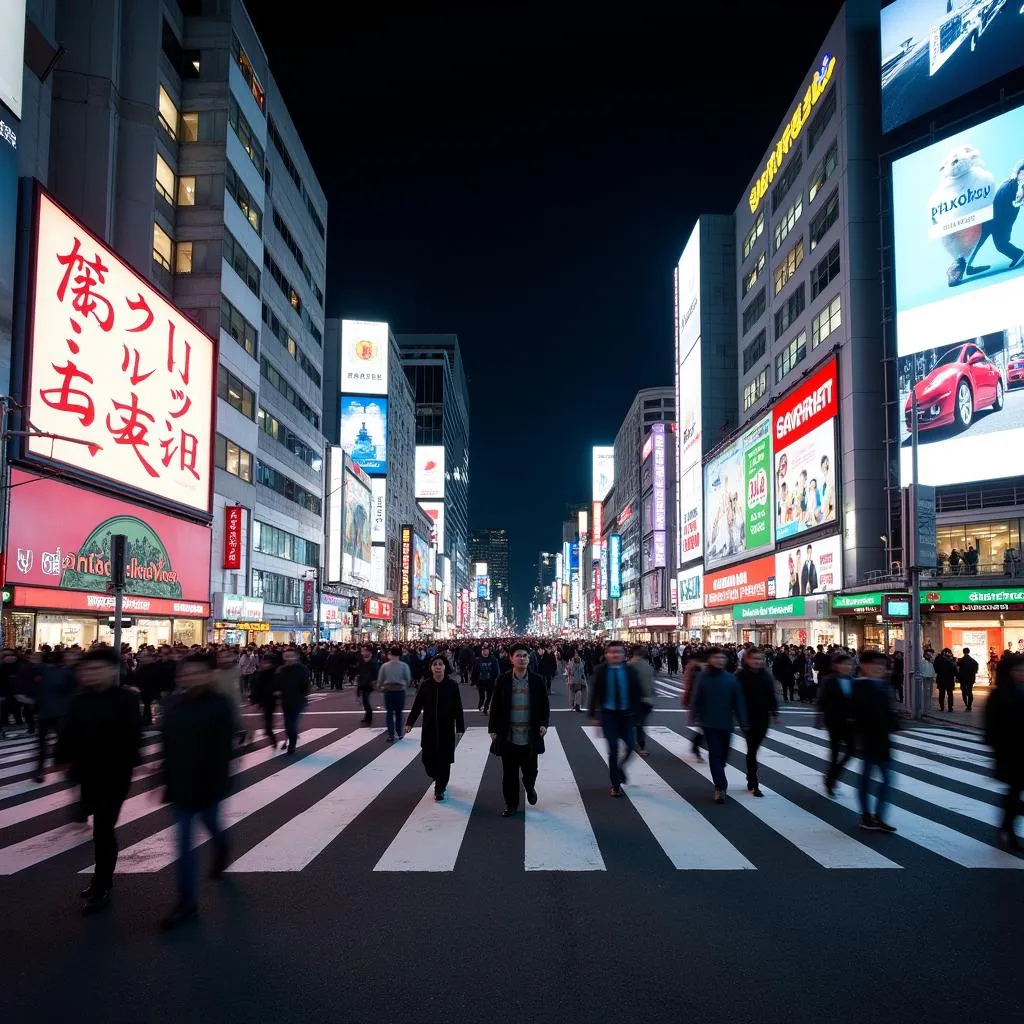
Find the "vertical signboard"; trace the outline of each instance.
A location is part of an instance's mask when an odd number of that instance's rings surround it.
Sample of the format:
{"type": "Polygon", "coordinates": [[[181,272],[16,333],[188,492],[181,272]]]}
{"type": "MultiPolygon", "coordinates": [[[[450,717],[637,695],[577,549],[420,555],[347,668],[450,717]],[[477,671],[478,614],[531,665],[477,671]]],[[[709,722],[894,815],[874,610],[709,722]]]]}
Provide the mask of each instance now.
{"type": "MultiPolygon", "coordinates": [[[[9,394],[13,328],[14,282],[16,249],[19,163],[17,146],[20,123],[0,106],[0,386],[9,394]]],[[[2,68],[5,30],[4,15],[0,14],[0,68],[2,68]]],[[[24,2],[20,4],[22,29],[18,40],[24,38],[24,2]]],[[[17,81],[20,90],[22,69],[20,63],[17,69],[17,81]]],[[[5,72],[0,69],[0,80],[5,72]]],[[[14,7],[20,6],[16,1],[14,7]]]]}
{"type": "Polygon", "coordinates": [[[588,536],[588,514],[585,509],[581,509],[578,513],[577,518],[578,532],[581,544],[585,544],[588,536]]]}
{"type": "Polygon", "coordinates": [[[386,542],[386,477],[373,477],[371,481],[372,509],[371,530],[371,541],[375,544],[382,544],[386,542]]]}
{"type": "Polygon", "coordinates": [[[415,450],[414,487],[414,496],[418,499],[443,500],[445,496],[445,448],[440,445],[418,445],[415,450]]]}
{"type": "Polygon", "coordinates": [[[0,100],[19,120],[22,116],[22,99],[24,64],[24,45],[26,30],[26,0],[5,0],[0,7],[0,100]]]}
{"type": "Polygon", "coordinates": [[[595,623],[599,623],[601,619],[601,599],[600,576],[600,567],[596,563],[593,568],[592,580],[593,590],[593,619],[595,623]]]}
{"type": "Polygon", "coordinates": [[[342,394],[388,395],[389,328],[387,322],[372,322],[344,319],[341,324],[340,357],[340,390],[342,394]]]}
{"type": "Polygon", "coordinates": [[[242,534],[243,508],[239,506],[226,506],[225,511],[225,529],[223,569],[238,570],[242,567],[242,534]]]}
{"type": "Polygon", "coordinates": [[[679,435],[677,457],[677,499],[680,560],[684,562],[698,557],[703,553],[702,404],[701,314],[700,293],[700,225],[698,221],[691,234],[676,269],[676,405],[679,435]]]}
{"type": "Polygon", "coordinates": [[[413,528],[411,524],[406,524],[401,527],[401,565],[400,588],[400,603],[402,607],[411,607],[412,599],[412,561],[413,555],[412,546],[413,528]]]}
{"type": "Polygon", "coordinates": [[[327,451],[327,501],[325,531],[326,550],[325,555],[326,580],[330,583],[341,583],[342,577],[343,484],[344,452],[340,446],[330,446],[327,451]]]}
{"type": "Polygon", "coordinates": [[[653,497],[654,541],[654,566],[664,568],[667,563],[666,537],[667,533],[667,507],[666,440],[665,423],[657,423],[652,426],[653,450],[653,497]]]}
{"type": "Polygon", "coordinates": [[[594,500],[592,507],[592,536],[593,544],[592,555],[596,558],[600,557],[599,549],[603,530],[603,503],[598,500],[594,500]]]}
{"type": "Polygon", "coordinates": [[[603,501],[614,482],[614,448],[610,446],[594,446],[592,450],[592,500],[596,502],[603,501]]]}
{"type": "Polygon", "coordinates": [[[621,598],[621,535],[616,533],[609,536],[608,541],[608,595],[610,599],[617,600],[621,598]]]}

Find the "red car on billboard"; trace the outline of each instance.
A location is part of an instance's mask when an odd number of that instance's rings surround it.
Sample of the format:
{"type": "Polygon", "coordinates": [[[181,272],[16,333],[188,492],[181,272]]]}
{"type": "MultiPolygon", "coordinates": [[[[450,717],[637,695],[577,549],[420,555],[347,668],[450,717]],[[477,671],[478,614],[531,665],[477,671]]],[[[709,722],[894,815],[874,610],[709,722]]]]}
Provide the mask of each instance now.
{"type": "Polygon", "coordinates": [[[956,347],[944,354],[932,370],[915,385],[905,404],[905,417],[908,430],[912,430],[912,403],[916,392],[918,407],[918,424],[920,431],[952,425],[961,430],[971,425],[977,410],[991,407],[997,411],[1002,409],[1004,404],[1004,384],[1000,370],[977,344],[968,343],[956,347]]]}
{"type": "Polygon", "coordinates": [[[1015,385],[1024,384],[1024,356],[1019,355],[1010,359],[1007,368],[1007,389],[1012,389],[1015,385]]]}

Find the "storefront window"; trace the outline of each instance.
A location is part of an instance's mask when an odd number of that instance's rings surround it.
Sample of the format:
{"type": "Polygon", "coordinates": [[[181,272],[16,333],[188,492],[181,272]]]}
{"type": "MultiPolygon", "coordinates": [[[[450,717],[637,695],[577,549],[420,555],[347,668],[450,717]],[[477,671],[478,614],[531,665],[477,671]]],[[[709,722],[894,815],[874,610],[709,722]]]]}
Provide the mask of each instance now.
{"type": "Polygon", "coordinates": [[[972,574],[968,553],[972,547],[977,553],[977,567],[974,573],[989,574],[1005,573],[1017,575],[1021,570],[1021,555],[1020,520],[1014,519],[998,522],[949,525],[939,525],[936,531],[938,569],[945,574],[972,574]]]}
{"type": "Polygon", "coordinates": [[[44,644],[48,644],[52,647],[59,645],[67,647],[76,645],[85,649],[97,640],[98,620],[57,614],[40,613],[36,616],[35,643],[36,650],[44,644]]]}
{"type": "Polygon", "coordinates": [[[4,646],[10,648],[31,649],[33,645],[34,631],[34,617],[33,613],[11,611],[4,615],[4,646]]]}
{"type": "Polygon", "coordinates": [[[203,621],[198,619],[175,619],[173,623],[173,643],[189,646],[203,643],[203,621]]]}

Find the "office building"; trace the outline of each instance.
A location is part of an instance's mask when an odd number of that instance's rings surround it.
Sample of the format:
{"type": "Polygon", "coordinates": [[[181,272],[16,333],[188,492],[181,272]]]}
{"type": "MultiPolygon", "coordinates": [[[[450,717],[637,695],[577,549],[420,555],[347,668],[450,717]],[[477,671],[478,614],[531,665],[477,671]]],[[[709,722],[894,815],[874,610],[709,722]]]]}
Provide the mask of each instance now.
{"type": "Polygon", "coordinates": [[[487,564],[490,579],[491,601],[495,602],[500,599],[507,615],[510,608],[509,573],[509,544],[508,531],[503,528],[496,529],[475,529],[470,532],[470,559],[472,563],[482,562],[487,564]]]}

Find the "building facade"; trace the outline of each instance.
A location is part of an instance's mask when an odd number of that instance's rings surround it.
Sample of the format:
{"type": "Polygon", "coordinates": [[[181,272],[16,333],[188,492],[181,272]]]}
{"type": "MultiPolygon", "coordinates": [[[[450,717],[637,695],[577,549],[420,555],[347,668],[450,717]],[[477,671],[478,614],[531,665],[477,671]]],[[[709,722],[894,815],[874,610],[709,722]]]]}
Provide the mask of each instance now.
{"type": "MultiPolygon", "coordinates": [[[[29,5],[29,16],[42,42],[61,40],[63,52],[46,82],[33,85],[23,173],[36,176],[58,201],[218,343],[213,548],[208,575],[215,618],[233,598],[251,597],[247,614],[258,612],[261,632],[217,631],[219,640],[310,639],[316,627],[310,594],[321,565],[324,445],[321,420],[327,211],[324,197],[244,7],[236,2],[121,4],[114,0],[29,5]],[[228,519],[235,525],[230,558],[225,549],[228,519]]],[[[163,625],[149,629],[149,643],[169,633],[163,625]]]]}
{"type": "Polygon", "coordinates": [[[502,527],[494,529],[473,529],[470,535],[470,559],[472,563],[487,562],[491,588],[491,601],[496,603],[499,599],[506,614],[510,613],[509,564],[509,542],[508,531],[502,527]]]}

